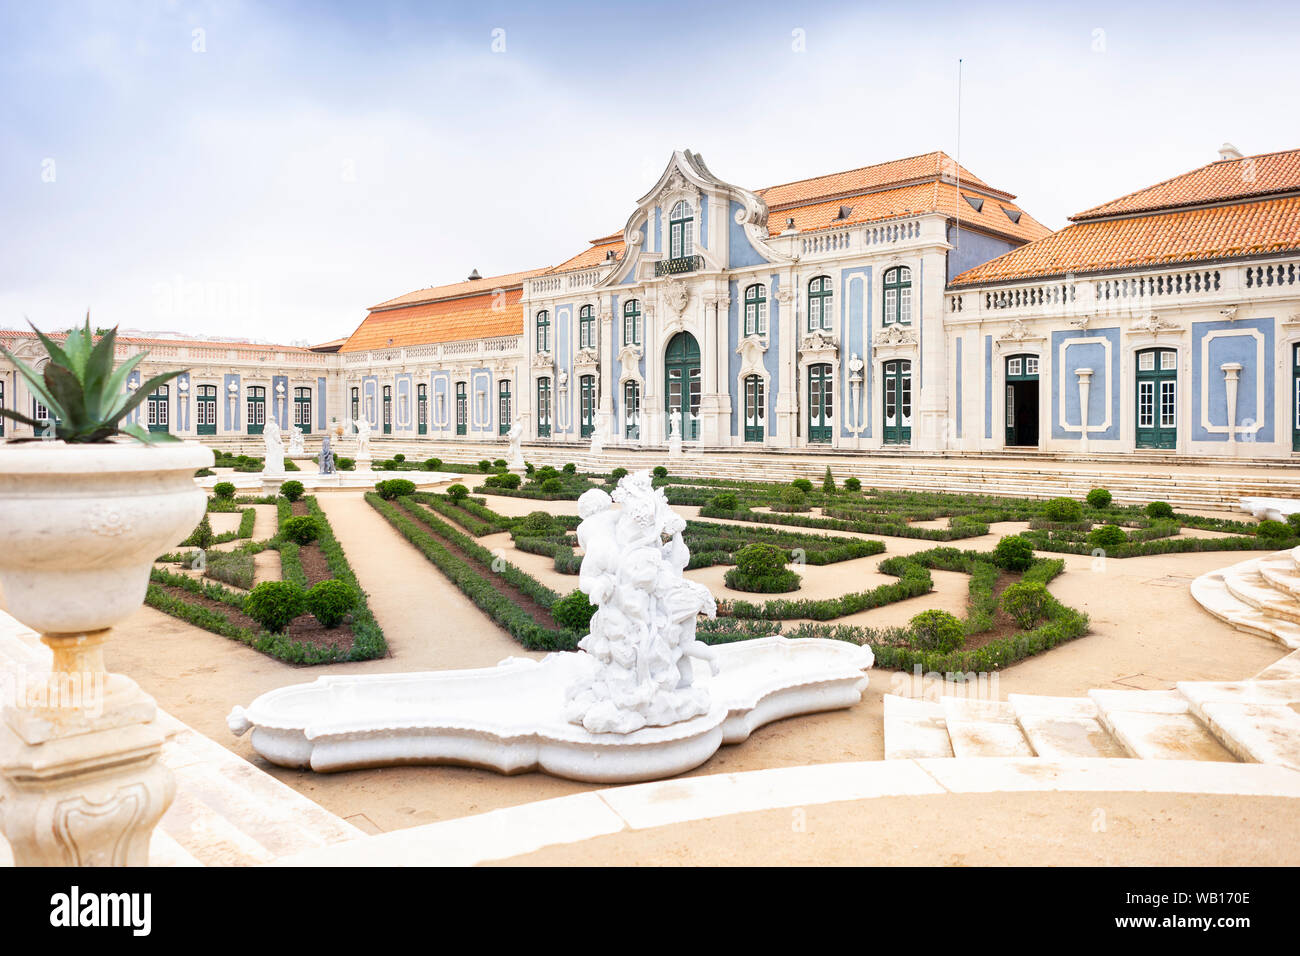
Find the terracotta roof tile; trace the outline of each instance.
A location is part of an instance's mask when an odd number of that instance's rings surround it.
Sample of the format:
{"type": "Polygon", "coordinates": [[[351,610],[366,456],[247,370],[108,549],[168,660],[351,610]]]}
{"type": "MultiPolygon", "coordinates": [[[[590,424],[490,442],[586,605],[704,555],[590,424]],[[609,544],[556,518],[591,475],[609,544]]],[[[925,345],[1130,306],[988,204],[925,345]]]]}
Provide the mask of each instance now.
{"type": "Polygon", "coordinates": [[[1300,150],[1289,150],[1231,160],[1221,160],[1126,195],[1072,216],[1074,221],[1254,197],[1285,192],[1300,191],[1300,150]]]}
{"type": "Polygon", "coordinates": [[[616,258],[621,258],[625,247],[621,233],[612,237],[608,237],[593,241],[592,245],[554,268],[552,272],[564,272],[572,270],[584,269],[603,264],[610,250],[614,251],[616,258]]]}
{"type": "Polygon", "coordinates": [[[955,172],[960,170],[960,182],[987,188],[987,184],[956,163],[941,150],[930,153],[757,190],[756,194],[773,210],[790,205],[814,202],[821,198],[871,191],[918,180],[933,179],[948,171],[955,172]]]}
{"type": "Polygon", "coordinates": [[[519,305],[522,299],[522,286],[516,286],[497,294],[492,292],[400,307],[371,311],[339,351],[346,352],[522,334],[522,313],[519,305]]]}
{"type": "Polygon", "coordinates": [[[401,305],[410,305],[482,292],[484,289],[493,290],[499,288],[520,287],[525,279],[550,271],[550,266],[513,273],[460,282],[418,290],[371,306],[370,310],[389,308],[401,305]]]}
{"type": "MultiPolygon", "coordinates": [[[[160,338],[141,336],[117,335],[117,342],[148,347],[170,346],[175,347],[196,347],[287,352],[307,352],[311,349],[294,346],[255,342],[219,340],[208,340],[184,338],[160,338]]],[[[26,330],[0,329],[0,338],[23,338],[36,339],[36,333],[26,330]]],[[[62,332],[44,332],[48,337],[61,342],[67,335],[62,332]]]]}
{"type": "Polygon", "coordinates": [[[953,279],[951,286],[968,286],[982,283],[1176,263],[1223,259],[1300,250],[1300,196],[1129,217],[1079,222],[965,272],[953,279]]]}

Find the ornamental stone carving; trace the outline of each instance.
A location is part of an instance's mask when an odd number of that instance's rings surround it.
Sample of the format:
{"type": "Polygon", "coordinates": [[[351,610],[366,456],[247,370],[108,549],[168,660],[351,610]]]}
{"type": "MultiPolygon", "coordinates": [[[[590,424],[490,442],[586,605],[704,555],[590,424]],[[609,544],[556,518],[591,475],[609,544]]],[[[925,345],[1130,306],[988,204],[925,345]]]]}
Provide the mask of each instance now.
{"type": "Polygon", "coordinates": [[[917,345],[917,337],[915,332],[911,327],[895,324],[891,324],[881,329],[877,334],[874,340],[874,345],[878,347],[909,345],[917,345]]]}

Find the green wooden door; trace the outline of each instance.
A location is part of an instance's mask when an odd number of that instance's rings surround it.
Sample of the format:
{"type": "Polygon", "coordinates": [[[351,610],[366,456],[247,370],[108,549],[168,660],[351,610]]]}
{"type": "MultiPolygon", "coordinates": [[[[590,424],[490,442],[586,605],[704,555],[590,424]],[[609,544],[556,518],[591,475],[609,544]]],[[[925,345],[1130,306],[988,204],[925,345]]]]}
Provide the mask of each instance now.
{"type": "Polygon", "coordinates": [[[809,371],[809,442],[814,443],[830,443],[832,436],[833,398],[833,374],[832,365],[823,363],[810,366],[809,371]]]}
{"type": "Polygon", "coordinates": [[[508,434],[512,421],[511,382],[503,378],[499,383],[498,408],[499,434],[504,435],[508,434]]]}
{"type": "Polygon", "coordinates": [[[423,435],[427,433],[428,425],[428,386],[424,384],[420,384],[417,388],[417,433],[423,435]]]}
{"type": "Polygon", "coordinates": [[[265,388],[260,386],[249,386],[247,400],[247,433],[251,435],[263,433],[265,424],[265,388]]]}
{"type": "Polygon", "coordinates": [[[580,376],[579,384],[580,400],[580,437],[587,438],[593,434],[594,430],[597,398],[595,388],[595,377],[591,375],[580,376]]]}
{"type": "Polygon", "coordinates": [[[744,441],[749,442],[760,442],[764,440],[766,405],[764,380],[759,376],[753,375],[745,378],[744,385],[744,441]]]}
{"type": "MultiPolygon", "coordinates": [[[[701,393],[700,349],[694,337],[688,332],[679,332],[669,343],[665,355],[665,410],[669,417],[676,419],[679,434],[683,440],[694,440],[698,438],[698,421],[701,393]]],[[[666,430],[665,439],[671,438],[671,432],[666,430]]]]}
{"type": "Polygon", "coordinates": [[[537,383],[537,437],[549,437],[551,426],[551,381],[548,377],[539,379],[537,383]]]}
{"type": "Polygon", "coordinates": [[[884,421],[883,442],[889,445],[910,444],[912,416],[911,361],[895,360],[885,363],[883,368],[884,408],[884,421]]]}
{"type": "Polygon", "coordinates": [[[468,406],[467,397],[467,385],[463,381],[456,384],[456,432],[457,436],[467,435],[468,406]]]}
{"type": "Polygon", "coordinates": [[[1177,433],[1177,352],[1172,349],[1149,349],[1137,353],[1136,392],[1136,447],[1141,448],[1172,449],[1176,447],[1177,433]]]}
{"type": "Polygon", "coordinates": [[[213,385],[199,385],[197,391],[195,413],[196,433],[200,435],[215,435],[217,430],[217,387],[213,385]]]}
{"type": "Polygon", "coordinates": [[[1039,358],[1033,355],[1016,355],[1006,358],[1005,444],[1009,446],[1038,446],[1039,392],[1039,358]]]}

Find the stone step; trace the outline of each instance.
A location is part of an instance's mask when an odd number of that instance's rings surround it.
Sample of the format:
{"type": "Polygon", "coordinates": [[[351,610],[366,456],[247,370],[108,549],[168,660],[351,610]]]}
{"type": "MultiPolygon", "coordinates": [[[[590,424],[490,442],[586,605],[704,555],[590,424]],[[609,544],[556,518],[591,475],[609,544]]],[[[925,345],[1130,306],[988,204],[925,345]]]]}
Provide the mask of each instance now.
{"type": "Polygon", "coordinates": [[[1236,759],[1191,712],[1186,698],[1177,691],[1138,691],[1095,689],[1088,692],[1096,705],[1101,724],[1131,756],[1141,759],[1192,760],[1232,762],[1236,759]]]}
{"type": "Polygon", "coordinates": [[[1258,680],[1231,682],[1178,682],[1177,689],[1187,699],[1190,709],[1229,751],[1242,761],[1277,764],[1300,770],[1300,678],[1283,680],[1258,680]]]}
{"type": "Polygon", "coordinates": [[[1300,624],[1300,603],[1276,587],[1260,572],[1259,558],[1251,562],[1235,565],[1224,572],[1224,582],[1229,592],[1240,601],[1273,617],[1300,624]]]}
{"type": "Polygon", "coordinates": [[[1201,575],[1192,582],[1190,589],[1192,596],[1206,611],[1238,629],[1271,640],[1293,649],[1300,648],[1300,625],[1253,607],[1232,594],[1225,579],[1230,568],[1201,575]]]}
{"type": "Polygon", "coordinates": [[[941,703],[887,694],[883,698],[885,760],[942,757],[953,757],[953,751],[945,723],[941,703]]]}
{"type": "Polygon", "coordinates": [[[954,755],[958,757],[989,757],[1034,756],[1034,750],[1017,721],[1015,710],[1009,702],[980,700],[945,695],[941,700],[945,721],[954,755]]]}
{"type": "Polygon", "coordinates": [[[1293,598],[1300,598],[1300,571],[1290,551],[1274,554],[1258,559],[1258,570],[1265,581],[1284,595],[1293,598]]]}
{"type": "Polygon", "coordinates": [[[1072,698],[1017,694],[1012,693],[1007,696],[1020,726],[1037,756],[1050,758],[1092,757],[1103,758],[1123,758],[1129,755],[1100,722],[1096,703],[1089,697],[1072,698]]]}
{"type": "Polygon", "coordinates": [[[1253,680],[1287,680],[1300,678],[1300,651],[1294,651],[1254,676],[1253,680]]]}

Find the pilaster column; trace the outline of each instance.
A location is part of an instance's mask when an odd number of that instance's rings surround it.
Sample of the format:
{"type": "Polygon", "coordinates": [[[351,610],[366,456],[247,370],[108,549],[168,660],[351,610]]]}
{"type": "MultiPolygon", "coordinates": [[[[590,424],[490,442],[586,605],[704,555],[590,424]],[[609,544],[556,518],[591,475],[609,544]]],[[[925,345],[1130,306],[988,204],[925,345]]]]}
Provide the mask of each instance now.
{"type": "MultiPolygon", "coordinates": [[[[1220,368],[1225,377],[1226,406],[1228,435],[1227,442],[1234,447],[1237,441],[1236,432],[1238,390],[1240,374],[1243,367],[1240,363],[1223,363],[1220,368]]],[[[1159,414],[1158,407],[1155,412],[1159,414]]]]}
{"type": "Polygon", "coordinates": [[[1094,370],[1090,368],[1080,368],[1075,370],[1078,390],[1080,410],[1081,440],[1080,451],[1085,454],[1088,452],[1089,438],[1089,413],[1090,381],[1094,370]]]}

